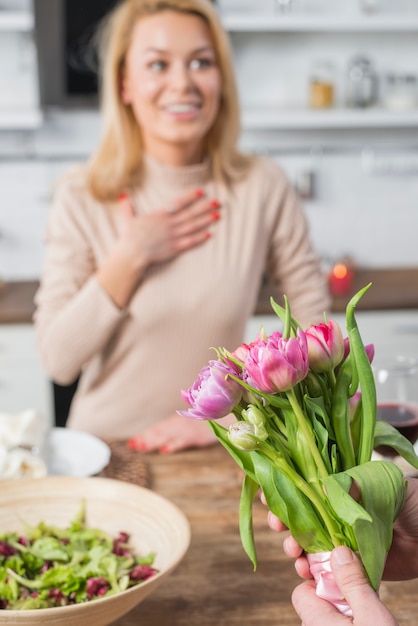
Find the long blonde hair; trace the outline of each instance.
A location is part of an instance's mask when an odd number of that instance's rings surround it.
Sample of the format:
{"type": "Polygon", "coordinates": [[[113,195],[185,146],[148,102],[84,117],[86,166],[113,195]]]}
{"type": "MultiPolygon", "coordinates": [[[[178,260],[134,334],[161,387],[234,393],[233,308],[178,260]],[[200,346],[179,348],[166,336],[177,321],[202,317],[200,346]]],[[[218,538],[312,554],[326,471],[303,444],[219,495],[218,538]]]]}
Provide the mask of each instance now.
{"type": "Polygon", "coordinates": [[[208,0],[123,0],[110,14],[104,23],[100,32],[101,44],[101,106],[103,117],[102,137],[98,147],[88,163],[87,180],[89,190],[96,199],[103,201],[113,201],[122,190],[128,189],[138,183],[144,152],[140,129],[130,106],[123,103],[121,97],[121,79],[127,52],[131,41],[133,29],[138,19],[167,10],[196,15],[205,21],[211,34],[221,75],[222,89],[219,113],[206,139],[206,149],[211,161],[212,173],[215,179],[227,182],[243,174],[249,166],[250,158],[239,151],[237,147],[240,129],[239,103],[231,52],[228,38],[212,3],[208,0]]]}

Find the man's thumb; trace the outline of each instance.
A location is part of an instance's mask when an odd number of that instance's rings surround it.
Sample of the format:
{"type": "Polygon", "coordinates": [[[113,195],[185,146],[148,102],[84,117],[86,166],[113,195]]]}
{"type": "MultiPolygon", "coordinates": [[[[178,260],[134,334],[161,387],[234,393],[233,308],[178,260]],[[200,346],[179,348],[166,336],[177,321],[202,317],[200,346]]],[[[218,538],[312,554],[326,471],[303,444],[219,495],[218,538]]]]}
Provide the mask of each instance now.
{"type": "Polygon", "coordinates": [[[361,563],[357,556],[347,546],[339,546],[332,551],[331,558],[331,565],[337,586],[340,590],[342,595],[351,607],[354,616],[358,615],[363,616],[371,615],[386,617],[393,617],[380,601],[377,594],[370,585],[369,581],[361,563]]]}

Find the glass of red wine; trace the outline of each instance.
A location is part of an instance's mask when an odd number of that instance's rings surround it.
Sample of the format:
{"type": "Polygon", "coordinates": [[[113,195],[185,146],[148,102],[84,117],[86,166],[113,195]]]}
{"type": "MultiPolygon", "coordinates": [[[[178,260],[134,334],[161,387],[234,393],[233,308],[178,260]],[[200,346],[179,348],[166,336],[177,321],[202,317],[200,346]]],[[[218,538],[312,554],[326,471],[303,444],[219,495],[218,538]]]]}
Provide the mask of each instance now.
{"type": "MultiPolygon", "coordinates": [[[[393,358],[374,362],[373,367],[375,377],[377,400],[377,418],[388,422],[414,445],[418,438],[418,363],[415,358],[403,356],[397,356],[393,358]]],[[[398,453],[390,446],[381,446],[376,450],[382,455],[393,459],[398,453]]]]}

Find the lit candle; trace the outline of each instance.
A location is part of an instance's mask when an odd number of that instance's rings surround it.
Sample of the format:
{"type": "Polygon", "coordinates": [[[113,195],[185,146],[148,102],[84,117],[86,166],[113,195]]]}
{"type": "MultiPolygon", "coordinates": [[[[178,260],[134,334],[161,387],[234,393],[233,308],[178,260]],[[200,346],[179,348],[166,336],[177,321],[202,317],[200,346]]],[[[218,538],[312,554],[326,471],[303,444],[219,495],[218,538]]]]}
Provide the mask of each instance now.
{"type": "Polygon", "coordinates": [[[330,292],[335,296],[348,294],[351,290],[352,285],[353,273],[351,269],[347,265],[343,263],[337,263],[333,267],[329,276],[330,292]]]}

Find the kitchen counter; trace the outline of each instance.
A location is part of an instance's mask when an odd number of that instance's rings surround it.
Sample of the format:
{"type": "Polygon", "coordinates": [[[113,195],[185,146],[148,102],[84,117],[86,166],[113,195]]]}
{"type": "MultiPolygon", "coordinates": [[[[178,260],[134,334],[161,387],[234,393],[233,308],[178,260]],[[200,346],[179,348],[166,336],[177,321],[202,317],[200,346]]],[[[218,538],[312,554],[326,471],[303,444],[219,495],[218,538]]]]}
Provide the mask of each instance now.
{"type": "MultiPolygon", "coordinates": [[[[254,504],[254,530],[258,559],[258,567],[255,573],[241,546],[238,527],[238,511],[242,473],[221,444],[209,448],[168,455],[142,455],[149,468],[152,488],[182,509],[191,523],[192,539],[188,553],[178,567],[154,593],[124,617],[114,622],[113,626],[135,626],[140,623],[149,626],[261,626],[300,626],[300,622],[291,604],[291,591],[300,581],[295,572],[293,562],[284,555],[282,544],[284,536],[269,529],[266,519],[266,507],[257,499],[254,504]]],[[[417,595],[418,581],[381,583],[380,596],[403,626],[415,626],[417,622],[417,595]]]]}
{"type": "MultiPolygon", "coordinates": [[[[362,288],[372,282],[371,287],[361,300],[357,308],[363,310],[418,309],[418,268],[358,268],[354,271],[352,288],[348,294],[343,296],[334,296],[332,300],[332,312],[344,312],[350,297],[362,288]]],[[[271,314],[270,297],[274,292],[274,288],[267,282],[261,287],[256,314],[271,314]]]]}
{"type": "MultiPolygon", "coordinates": [[[[363,310],[418,309],[418,268],[409,268],[367,269],[356,269],[351,293],[346,296],[333,297],[332,309],[335,313],[344,311],[350,296],[372,281],[372,286],[359,304],[358,309],[363,310]]],[[[0,324],[17,323],[31,323],[34,310],[34,304],[33,299],[39,283],[35,281],[23,281],[21,282],[7,282],[0,286],[0,324]]],[[[255,315],[271,314],[270,297],[276,292],[267,281],[261,288],[257,305],[255,315]]]]}
{"type": "Polygon", "coordinates": [[[34,303],[34,297],[39,284],[37,281],[21,281],[16,282],[6,282],[0,284],[0,324],[23,324],[32,322],[32,316],[35,308],[34,303]]]}

